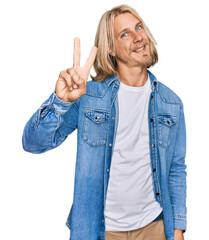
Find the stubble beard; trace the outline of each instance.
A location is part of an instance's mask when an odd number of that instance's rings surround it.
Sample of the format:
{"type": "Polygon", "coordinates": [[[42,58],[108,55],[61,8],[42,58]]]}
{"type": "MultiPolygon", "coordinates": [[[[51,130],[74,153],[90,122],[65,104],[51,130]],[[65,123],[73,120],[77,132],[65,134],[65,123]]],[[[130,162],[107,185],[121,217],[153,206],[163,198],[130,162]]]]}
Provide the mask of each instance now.
{"type": "Polygon", "coordinates": [[[153,61],[152,62],[152,57],[150,53],[148,54],[147,54],[144,56],[143,57],[144,61],[143,62],[146,66],[147,68],[151,66],[153,61]]]}
{"type": "MultiPolygon", "coordinates": [[[[142,61],[139,61],[135,60],[136,66],[139,65],[137,66],[145,65],[147,68],[151,66],[153,61],[152,62],[152,57],[150,51],[150,47],[148,53],[144,53],[142,56],[142,61]]],[[[129,61],[119,56],[121,55],[117,54],[117,51],[115,57],[117,62],[118,61],[119,61],[126,65],[129,64],[129,61]]],[[[130,53],[130,55],[133,51],[131,48],[130,53]]]]}

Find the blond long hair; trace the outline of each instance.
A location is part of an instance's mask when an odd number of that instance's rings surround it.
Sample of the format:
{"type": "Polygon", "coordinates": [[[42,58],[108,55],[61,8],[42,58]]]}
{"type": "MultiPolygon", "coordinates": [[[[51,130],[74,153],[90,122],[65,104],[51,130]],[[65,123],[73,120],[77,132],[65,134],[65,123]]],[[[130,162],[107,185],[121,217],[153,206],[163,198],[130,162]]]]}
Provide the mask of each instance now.
{"type": "Polygon", "coordinates": [[[126,13],[130,13],[142,22],[143,27],[150,41],[150,46],[152,62],[147,68],[148,68],[158,62],[158,55],[156,47],[157,43],[146,25],[142,19],[134,9],[126,5],[122,5],[115,7],[110,10],[105,12],[101,18],[98,26],[95,38],[95,45],[98,49],[96,58],[94,64],[94,68],[96,73],[95,77],[91,76],[93,80],[99,81],[103,81],[109,76],[115,75],[117,68],[117,64],[115,58],[109,54],[109,48],[115,51],[114,34],[114,18],[120,14],[126,13]]]}

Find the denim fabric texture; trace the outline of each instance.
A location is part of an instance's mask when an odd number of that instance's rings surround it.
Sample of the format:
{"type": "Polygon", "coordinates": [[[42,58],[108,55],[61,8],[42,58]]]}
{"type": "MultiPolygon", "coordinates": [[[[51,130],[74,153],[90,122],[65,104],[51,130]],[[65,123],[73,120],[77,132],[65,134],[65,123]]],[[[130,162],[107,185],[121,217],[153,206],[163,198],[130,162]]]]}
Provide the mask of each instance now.
{"type": "MultiPolygon", "coordinates": [[[[73,131],[77,129],[77,151],[73,201],[68,218],[66,223],[70,230],[70,240],[105,240],[105,226],[104,209],[110,171],[111,159],[114,147],[116,133],[117,131],[119,111],[117,93],[120,86],[120,82],[117,75],[113,75],[101,82],[91,80],[87,82],[87,91],[81,98],[74,102],[70,103],[66,103],[57,98],[56,94],[52,93],[48,100],[44,102],[34,115],[31,118],[25,126],[22,139],[23,143],[23,147],[26,151],[34,153],[43,153],[60,145],[73,131]]],[[[186,166],[185,162],[186,150],[186,132],[183,103],[179,97],[172,90],[156,79],[156,77],[148,70],[151,82],[152,91],[150,95],[148,113],[150,151],[151,165],[155,197],[163,209],[163,217],[165,232],[167,240],[174,240],[174,228],[179,229],[186,230],[187,215],[186,204],[186,166]]]]}

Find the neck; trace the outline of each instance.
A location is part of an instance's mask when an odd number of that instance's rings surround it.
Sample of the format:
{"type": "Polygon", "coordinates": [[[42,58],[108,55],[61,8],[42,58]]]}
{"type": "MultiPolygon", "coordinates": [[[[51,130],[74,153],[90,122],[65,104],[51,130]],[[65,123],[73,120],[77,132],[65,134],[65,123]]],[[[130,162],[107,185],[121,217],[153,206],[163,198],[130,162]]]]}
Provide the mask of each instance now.
{"type": "Polygon", "coordinates": [[[142,87],[146,82],[148,78],[148,76],[147,67],[145,66],[129,67],[125,66],[121,67],[118,66],[117,75],[120,81],[121,82],[127,85],[134,87],[142,87]]]}

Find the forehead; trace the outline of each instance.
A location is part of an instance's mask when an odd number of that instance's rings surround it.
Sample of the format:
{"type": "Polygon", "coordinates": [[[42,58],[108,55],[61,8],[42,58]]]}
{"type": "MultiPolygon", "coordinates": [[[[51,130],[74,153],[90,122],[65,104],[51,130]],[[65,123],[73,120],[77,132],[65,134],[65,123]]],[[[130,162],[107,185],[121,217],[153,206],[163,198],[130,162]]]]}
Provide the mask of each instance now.
{"type": "Polygon", "coordinates": [[[130,13],[122,13],[115,17],[114,24],[114,31],[118,32],[126,28],[130,28],[135,27],[138,22],[140,22],[140,20],[136,17],[130,13]]]}

